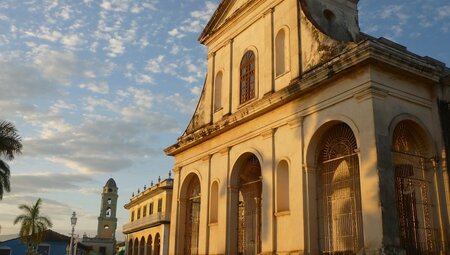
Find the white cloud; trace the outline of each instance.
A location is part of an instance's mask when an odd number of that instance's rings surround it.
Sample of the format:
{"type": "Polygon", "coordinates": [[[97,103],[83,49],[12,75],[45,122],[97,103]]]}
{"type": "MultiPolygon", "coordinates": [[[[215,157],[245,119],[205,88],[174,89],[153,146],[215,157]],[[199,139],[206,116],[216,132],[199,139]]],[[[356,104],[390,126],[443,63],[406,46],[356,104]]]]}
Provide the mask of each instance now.
{"type": "Polygon", "coordinates": [[[177,28],[175,28],[171,30],[168,33],[169,35],[173,37],[180,38],[184,37],[185,35],[180,32],[177,28]]]}
{"type": "Polygon", "coordinates": [[[78,87],[87,89],[90,91],[95,92],[93,93],[105,94],[109,93],[109,87],[107,83],[105,82],[94,83],[90,82],[92,83],[83,83],[78,87]]]}
{"type": "Polygon", "coordinates": [[[111,38],[109,41],[109,48],[110,54],[109,55],[114,57],[123,53],[125,49],[125,48],[122,41],[120,39],[116,38],[111,38]]]}
{"type": "Polygon", "coordinates": [[[160,55],[155,58],[148,60],[146,65],[145,69],[153,73],[159,73],[162,71],[161,66],[162,63],[165,57],[163,56],[165,55],[160,55]]]}
{"type": "Polygon", "coordinates": [[[35,67],[42,72],[43,76],[48,79],[54,81],[58,82],[65,85],[69,85],[72,77],[74,76],[79,68],[79,64],[74,53],[70,51],[58,51],[50,49],[47,45],[42,45],[33,49],[31,53],[32,60],[35,67]]]}
{"type": "Polygon", "coordinates": [[[54,30],[52,30],[48,27],[44,26],[40,26],[38,30],[36,31],[25,31],[25,35],[29,36],[34,37],[52,42],[56,42],[57,41],[63,36],[61,32],[54,30]]]}
{"type": "Polygon", "coordinates": [[[71,34],[73,35],[67,35],[62,37],[61,42],[63,44],[68,47],[73,47],[78,45],[82,43],[83,41],[80,37],[80,36],[76,34],[71,34]]]}

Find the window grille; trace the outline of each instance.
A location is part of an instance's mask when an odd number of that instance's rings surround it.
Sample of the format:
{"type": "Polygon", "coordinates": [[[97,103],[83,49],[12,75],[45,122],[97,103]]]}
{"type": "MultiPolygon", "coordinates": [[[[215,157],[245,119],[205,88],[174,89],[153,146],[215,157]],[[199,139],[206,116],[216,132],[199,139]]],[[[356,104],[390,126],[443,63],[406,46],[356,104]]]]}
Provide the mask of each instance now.
{"type": "Polygon", "coordinates": [[[255,54],[251,51],[247,51],[244,55],[241,62],[240,67],[240,103],[242,104],[255,97],[255,54]]]}
{"type": "Polygon", "coordinates": [[[432,191],[431,187],[432,183],[433,167],[431,159],[424,156],[426,149],[418,134],[415,131],[413,127],[407,123],[401,122],[394,131],[392,154],[393,159],[395,180],[397,212],[399,217],[400,237],[401,244],[408,255],[417,254],[436,254],[440,249],[435,237],[438,235],[437,230],[433,226],[433,211],[434,205],[431,196],[432,191]]]}
{"type": "Polygon", "coordinates": [[[345,124],[338,124],[327,132],[323,138],[320,147],[318,175],[318,205],[320,248],[323,254],[357,254],[363,247],[363,241],[361,204],[360,191],[359,166],[359,159],[356,153],[357,146],[355,138],[351,129],[345,124]]]}
{"type": "Polygon", "coordinates": [[[188,194],[186,211],[185,226],[185,237],[184,254],[191,255],[198,254],[199,231],[200,213],[200,183],[198,179],[194,177],[189,185],[187,194],[188,194]]]}
{"type": "Polygon", "coordinates": [[[250,255],[251,254],[258,254],[261,250],[261,194],[262,190],[261,175],[261,169],[259,161],[253,154],[247,160],[239,173],[239,189],[238,214],[238,254],[250,255]]]}

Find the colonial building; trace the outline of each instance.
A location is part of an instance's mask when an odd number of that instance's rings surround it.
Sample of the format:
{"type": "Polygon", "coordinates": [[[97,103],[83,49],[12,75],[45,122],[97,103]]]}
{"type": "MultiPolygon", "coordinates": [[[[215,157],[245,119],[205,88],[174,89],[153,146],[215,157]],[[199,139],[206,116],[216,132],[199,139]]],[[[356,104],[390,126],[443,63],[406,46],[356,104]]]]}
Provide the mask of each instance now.
{"type": "Polygon", "coordinates": [[[438,101],[442,101],[441,116],[448,119],[450,71],[444,64],[429,57],[422,57],[408,51],[405,47],[383,38],[373,38],[359,31],[357,7],[358,0],[223,0],[198,39],[208,48],[208,70],[205,84],[196,110],[186,130],[176,143],[164,151],[175,158],[175,175],[169,249],[171,254],[450,254],[449,187],[443,135],[450,133],[442,130],[438,101]]]}
{"type": "Polygon", "coordinates": [[[170,222],[172,202],[173,179],[168,179],[161,181],[149,188],[144,187],[144,190],[132,196],[129,203],[124,206],[125,209],[129,210],[130,214],[129,222],[123,226],[123,232],[126,236],[126,255],[168,255],[170,222]]]}
{"type": "Polygon", "coordinates": [[[82,243],[92,247],[95,254],[104,255],[111,255],[115,254],[115,247],[116,241],[115,236],[115,232],[117,228],[117,219],[116,215],[118,194],[118,188],[113,178],[110,178],[106,183],[102,190],[101,197],[100,214],[98,218],[98,224],[97,235],[92,238],[85,235],[82,239],[82,243]]]}

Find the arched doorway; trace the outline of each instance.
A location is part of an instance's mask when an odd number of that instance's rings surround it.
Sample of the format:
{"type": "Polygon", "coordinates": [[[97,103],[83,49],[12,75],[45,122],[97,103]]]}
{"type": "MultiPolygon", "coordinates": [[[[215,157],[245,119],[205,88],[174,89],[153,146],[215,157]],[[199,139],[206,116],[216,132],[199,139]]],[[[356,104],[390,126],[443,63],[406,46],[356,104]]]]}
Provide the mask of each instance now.
{"type": "Polygon", "coordinates": [[[189,255],[198,254],[199,233],[200,211],[200,183],[199,179],[195,176],[193,176],[190,181],[187,188],[187,192],[185,218],[185,226],[184,250],[184,254],[189,255]]]}
{"type": "Polygon", "coordinates": [[[434,206],[432,196],[433,192],[431,186],[433,182],[433,164],[428,147],[424,142],[422,130],[413,121],[402,121],[394,129],[392,144],[392,157],[395,182],[395,191],[397,211],[399,219],[400,237],[401,245],[406,251],[407,255],[418,254],[435,254],[438,250],[436,241],[437,231],[434,227],[433,220],[434,214],[434,206]]]}
{"type": "Polygon", "coordinates": [[[149,235],[147,240],[146,247],[146,255],[152,255],[152,237],[153,236],[149,235]]]}
{"type": "Polygon", "coordinates": [[[333,126],[327,130],[321,138],[318,146],[317,157],[317,205],[319,221],[319,243],[321,254],[357,254],[363,247],[363,239],[360,186],[359,159],[357,152],[357,144],[356,139],[350,127],[344,123],[340,123],[333,126]]]}
{"type": "Polygon", "coordinates": [[[261,201],[262,187],[261,166],[257,157],[251,153],[246,153],[240,157],[233,168],[232,183],[233,187],[231,197],[231,212],[233,215],[229,218],[233,220],[230,227],[238,230],[231,234],[232,242],[230,253],[247,255],[261,253],[261,201]]]}
{"type": "Polygon", "coordinates": [[[160,235],[158,232],[155,236],[154,252],[154,255],[160,255],[160,235]]]}

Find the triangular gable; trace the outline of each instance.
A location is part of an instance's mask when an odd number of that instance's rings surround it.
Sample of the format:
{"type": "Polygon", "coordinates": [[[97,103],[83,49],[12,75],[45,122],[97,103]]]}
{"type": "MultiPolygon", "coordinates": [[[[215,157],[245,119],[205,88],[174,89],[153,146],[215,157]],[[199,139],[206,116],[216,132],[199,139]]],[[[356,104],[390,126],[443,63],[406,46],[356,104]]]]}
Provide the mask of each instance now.
{"type": "Polygon", "coordinates": [[[210,33],[214,31],[223,25],[229,18],[242,9],[242,7],[249,3],[255,0],[222,0],[201,34],[198,39],[199,41],[203,43],[210,33]]]}

